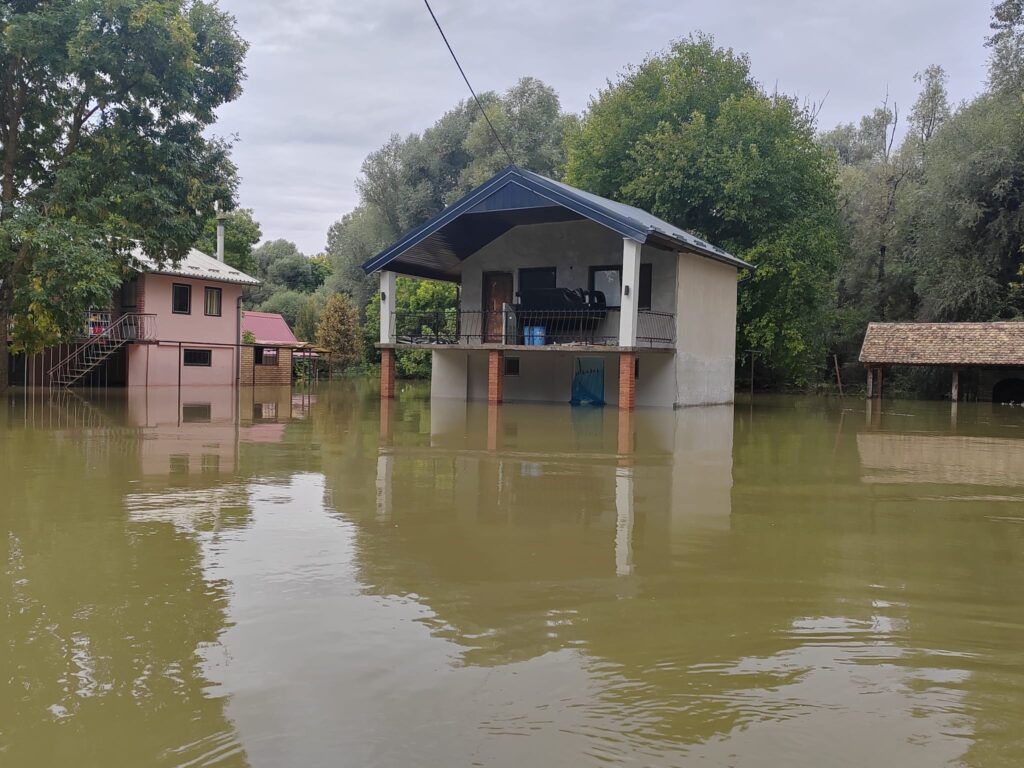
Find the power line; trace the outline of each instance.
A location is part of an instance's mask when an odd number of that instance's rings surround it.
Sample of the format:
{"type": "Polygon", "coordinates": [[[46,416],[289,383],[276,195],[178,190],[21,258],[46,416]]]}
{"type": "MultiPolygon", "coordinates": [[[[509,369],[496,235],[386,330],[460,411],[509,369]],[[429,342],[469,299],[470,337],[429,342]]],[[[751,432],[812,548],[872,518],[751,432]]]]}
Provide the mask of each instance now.
{"type": "Polygon", "coordinates": [[[484,107],[469,81],[433,10],[432,9],[428,0],[423,0],[449,52],[470,92],[475,100],[495,139],[508,158],[510,164],[515,164],[511,154],[503,142],[488,116],[484,107]]]}

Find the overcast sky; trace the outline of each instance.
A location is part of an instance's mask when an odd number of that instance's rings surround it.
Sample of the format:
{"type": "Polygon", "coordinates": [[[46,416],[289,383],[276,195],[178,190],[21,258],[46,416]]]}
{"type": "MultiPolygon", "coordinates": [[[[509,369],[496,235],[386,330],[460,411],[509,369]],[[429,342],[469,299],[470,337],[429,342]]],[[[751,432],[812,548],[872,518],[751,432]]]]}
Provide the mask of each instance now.
{"type": "MultiPolygon", "coordinates": [[[[555,88],[566,110],[581,112],[597,89],[627,65],[698,29],[713,34],[719,44],[749,53],[755,75],[766,87],[823,103],[820,126],[855,120],[879,104],[887,90],[905,114],[916,95],[913,74],[936,62],[946,67],[953,102],[974,96],[983,87],[990,4],[984,0],[722,0],[713,3],[672,0],[435,0],[432,4],[477,91],[506,89],[524,74],[537,77],[555,88]]],[[[245,91],[239,100],[221,109],[217,133],[239,137],[234,156],[242,174],[241,205],[253,208],[266,239],[287,238],[312,255],[324,248],[328,226],[358,202],[354,184],[362,159],[394,133],[421,131],[468,94],[421,0],[221,0],[221,5],[236,15],[240,32],[250,43],[245,91]]]]}

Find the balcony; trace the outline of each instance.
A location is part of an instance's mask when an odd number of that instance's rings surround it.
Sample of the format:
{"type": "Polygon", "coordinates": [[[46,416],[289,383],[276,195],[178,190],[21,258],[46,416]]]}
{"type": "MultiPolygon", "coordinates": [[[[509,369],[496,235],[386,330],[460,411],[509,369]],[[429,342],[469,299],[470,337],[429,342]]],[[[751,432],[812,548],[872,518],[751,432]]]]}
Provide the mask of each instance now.
{"type": "MultiPolygon", "coordinates": [[[[392,314],[395,343],[399,346],[410,346],[420,348],[450,345],[532,347],[553,349],[557,348],[618,347],[620,314],[617,308],[590,310],[522,310],[507,306],[501,311],[469,311],[453,309],[430,312],[396,312],[392,314]]],[[[675,316],[670,313],[640,310],[637,317],[636,347],[671,349],[675,343],[675,316]]]]}

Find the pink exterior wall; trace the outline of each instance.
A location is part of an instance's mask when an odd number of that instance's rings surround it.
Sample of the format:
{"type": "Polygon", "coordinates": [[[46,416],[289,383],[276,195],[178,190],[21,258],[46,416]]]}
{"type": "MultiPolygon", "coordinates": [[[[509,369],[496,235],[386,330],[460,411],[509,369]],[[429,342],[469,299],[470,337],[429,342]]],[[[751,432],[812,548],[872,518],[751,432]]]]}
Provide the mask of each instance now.
{"type": "Polygon", "coordinates": [[[128,386],[176,386],[180,383],[184,386],[231,385],[235,383],[238,336],[238,301],[243,287],[235,284],[198,280],[174,276],[147,274],[140,279],[138,311],[155,316],[157,342],[150,344],[131,344],[128,353],[128,386]],[[177,283],[192,285],[191,314],[174,314],[171,309],[172,286],[177,283]],[[211,367],[185,366],[181,364],[181,348],[210,349],[212,353],[211,367]],[[206,286],[222,289],[221,317],[204,315],[205,291],[206,286]]]}

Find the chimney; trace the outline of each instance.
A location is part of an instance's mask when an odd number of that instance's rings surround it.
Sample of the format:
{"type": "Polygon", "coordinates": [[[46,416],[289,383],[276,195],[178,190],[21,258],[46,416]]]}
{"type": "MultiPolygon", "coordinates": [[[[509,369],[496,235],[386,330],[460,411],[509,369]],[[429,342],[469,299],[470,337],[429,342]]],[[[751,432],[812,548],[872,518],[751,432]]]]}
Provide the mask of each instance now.
{"type": "Polygon", "coordinates": [[[218,261],[225,262],[225,226],[226,214],[221,211],[219,202],[215,202],[216,222],[216,235],[217,239],[216,250],[216,257],[218,261]]]}

